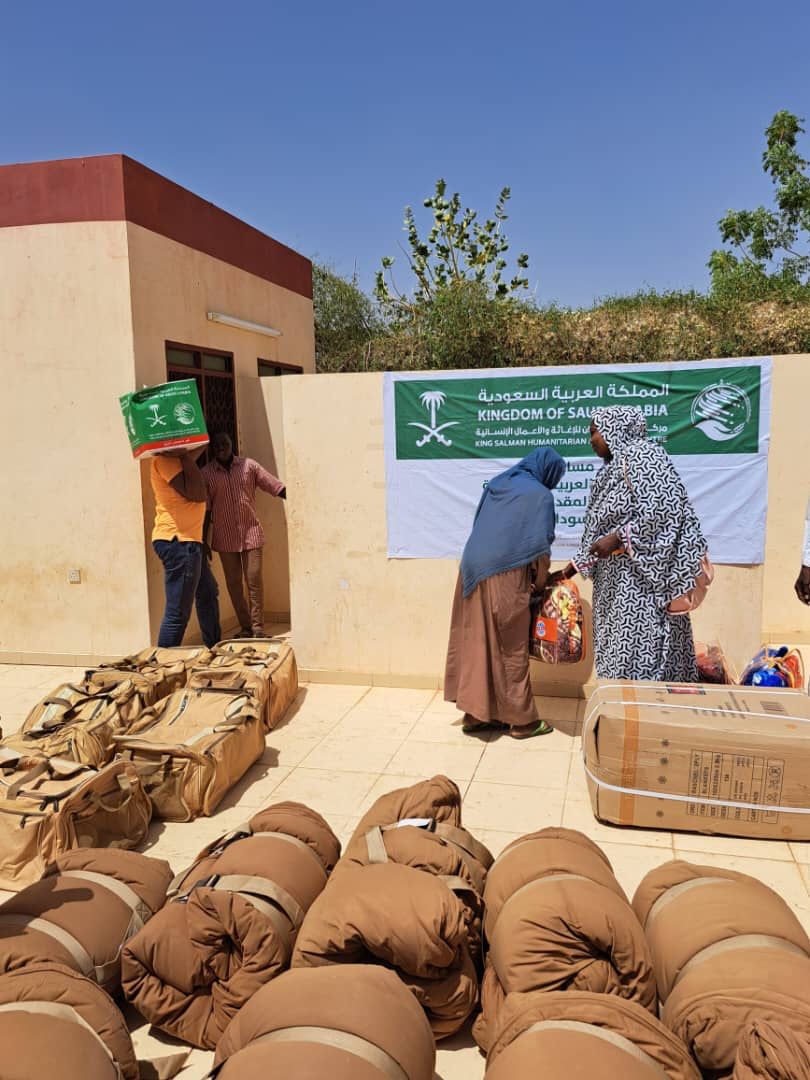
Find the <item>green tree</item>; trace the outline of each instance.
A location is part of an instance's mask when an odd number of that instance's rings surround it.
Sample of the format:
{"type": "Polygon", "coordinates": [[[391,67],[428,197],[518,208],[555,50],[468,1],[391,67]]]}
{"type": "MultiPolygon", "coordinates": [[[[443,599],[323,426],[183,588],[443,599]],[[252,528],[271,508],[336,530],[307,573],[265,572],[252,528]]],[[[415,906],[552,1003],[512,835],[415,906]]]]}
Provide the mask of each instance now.
{"type": "Polygon", "coordinates": [[[322,371],[361,370],[365,366],[371,341],[383,329],[373,301],[360,288],[355,274],[349,280],[316,262],[313,265],[313,301],[315,324],[315,343],[317,368],[322,371]]]}
{"type": "Polygon", "coordinates": [[[773,209],[761,205],[753,210],[731,210],[718,222],[722,241],[731,247],[713,251],[709,261],[713,295],[755,299],[772,295],[805,296],[810,283],[810,178],[807,160],[802,157],[797,148],[798,136],[804,132],[801,119],[783,109],[776,114],[766,130],[766,148],[763,154],[763,169],[771,178],[775,188],[773,209]]]}
{"type": "Polygon", "coordinates": [[[410,288],[399,290],[393,278],[394,257],[382,258],[382,265],[376,276],[375,294],[387,316],[392,320],[409,319],[424,307],[432,304],[444,292],[458,286],[473,285],[475,294],[497,299],[506,299],[528,288],[528,279],[522,274],[528,268],[528,256],[520,253],[516,260],[516,269],[511,279],[506,280],[508,240],[502,228],[507,219],[506,206],[512,194],[507,186],[501,191],[492,217],[481,223],[476,211],[463,207],[458,192],[448,198],[446,180],[438,179],[433,195],[425,199],[423,205],[432,212],[432,224],[426,236],[420,235],[412,207],[406,207],[404,221],[407,243],[404,254],[414,279],[410,288]]]}

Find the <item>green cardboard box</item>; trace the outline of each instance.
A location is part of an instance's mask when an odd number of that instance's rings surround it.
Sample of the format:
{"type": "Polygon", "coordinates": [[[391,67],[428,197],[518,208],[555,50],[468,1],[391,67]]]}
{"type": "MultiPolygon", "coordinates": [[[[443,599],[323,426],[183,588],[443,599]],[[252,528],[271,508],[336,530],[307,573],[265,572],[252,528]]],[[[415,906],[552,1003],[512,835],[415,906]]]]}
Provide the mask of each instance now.
{"type": "Polygon", "coordinates": [[[119,398],[134,459],[145,458],[170,449],[188,446],[202,448],[210,442],[195,379],[170,382],[128,393],[119,398]]]}

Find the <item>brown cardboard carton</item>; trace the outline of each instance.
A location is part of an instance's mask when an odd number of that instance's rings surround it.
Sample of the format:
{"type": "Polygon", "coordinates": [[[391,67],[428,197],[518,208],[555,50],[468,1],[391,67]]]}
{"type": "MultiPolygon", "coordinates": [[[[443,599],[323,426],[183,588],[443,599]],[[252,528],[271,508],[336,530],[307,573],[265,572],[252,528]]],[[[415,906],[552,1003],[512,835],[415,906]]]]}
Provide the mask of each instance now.
{"type": "Polygon", "coordinates": [[[609,823],[673,830],[786,840],[810,840],[810,697],[800,691],[727,686],[605,682],[593,692],[586,707],[583,735],[584,762],[593,811],[598,819],[609,823]]]}

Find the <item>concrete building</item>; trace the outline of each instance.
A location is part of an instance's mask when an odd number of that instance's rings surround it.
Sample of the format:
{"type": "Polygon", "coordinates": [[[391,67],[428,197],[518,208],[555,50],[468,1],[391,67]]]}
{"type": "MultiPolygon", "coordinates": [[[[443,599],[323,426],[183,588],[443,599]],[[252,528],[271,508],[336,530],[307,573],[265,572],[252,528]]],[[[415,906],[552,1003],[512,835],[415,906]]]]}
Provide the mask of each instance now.
{"type": "MultiPolygon", "coordinates": [[[[6,461],[0,484],[5,517],[0,555],[0,662],[80,663],[137,649],[154,639],[162,610],[162,569],[149,544],[153,509],[147,467],[132,461],[117,399],[128,390],[177,378],[196,378],[210,426],[230,428],[240,450],[283,474],[283,461],[277,450],[281,429],[275,375],[315,370],[311,263],[304,257],[215,206],[123,155],[98,157],[0,167],[0,417],[6,461]]],[[[260,510],[272,548],[266,560],[266,610],[282,616],[290,610],[284,504],[260,495],[260,510]]],[[[221,594],[224,626],[233,614],[224,587],[221,594]]]]}

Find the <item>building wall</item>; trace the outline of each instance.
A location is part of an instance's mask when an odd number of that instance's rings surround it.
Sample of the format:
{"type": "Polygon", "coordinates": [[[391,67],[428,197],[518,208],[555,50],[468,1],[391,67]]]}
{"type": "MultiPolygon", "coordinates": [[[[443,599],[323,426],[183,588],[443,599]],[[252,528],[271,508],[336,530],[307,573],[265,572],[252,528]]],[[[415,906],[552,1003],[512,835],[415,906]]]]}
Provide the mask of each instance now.
{"type": "Polygon", "coordinates": [[[119,655],[149,640],[139,469],[132,462],[116,397],[135,386],[126,225],[120,221],[30,225],[0,229],[0,371],[0,417],[5,459],[0,475],[0,500],[4,517],[0,550],[0,659],[80,663],[93,657],[119,655]],[[81,570],[81,585],[68,585],[68,568],[81,570]]]}
{"type": "MultiPolygon", "coordinates": [[[[132,316],[136,380],[138,387],[166,381],[165,341],[170,341],[233,352],[239,452],[252,457],[283,478],[283,458],[277,451],[280,438],[280,393],[270,385],[287,379],[258,378],[257,358],[299,365],[309,372],[314,371],[314,329],[311,299],[135,224],[126,225],[130,258],[132,316]],[[284,330],[281,338],[272,338],[208,321],[206,314],[210,309],[284,330]]],[[[289,599],[284,502],[258,492],[257,507],[268,541],[265,551],[265,611],[284,615],[289,612],[289,599]]],[[[146,550],[151,638],[157,637],[163,605],[162,567],[151,548],[150,538],[154,509],[147,462],[141,465],[143,478],[141,535],[146,550]]],[[[221,619],[226,630],[235,620],[217,557],[213,568],[220,584],[221,619]]],[[[199,634],[195,616],[189,626],[189,641],[199,634]]]]}
{"type": "MultiPolygon", "coordinates": [[[[285,447],[290,494],[289,515],[292,620],[299,663],[317,678],[371,678],[380,683],[437,685],[442,674],[457,562],[442,560],[388,560],[386,550],[385,483],[381,373],[285,379],[283,390],[285,447]]],[[[767,554],[767,568],[722,566],[706,603],[695,616],[696,635],[705,640],[720,640],[735,664],[742,665],[767,633],[773,640],[810,641],[810,611],[799,604],[791,591],[799,559],[804,508],[810,484],[810,428],[799,416],[808,391],[810,357],[780,357],[775,360],[767,554]]],[[[534,665],[538,686],[574,692],[593,675],[590,663],[575,672],[534,665]]]]}
{"type": "Polygon", "coordinates": [[[772,432],[769,459],[769,501],[763,597],[763,634],[768,641],[787,641],[802,644],[810,644],[810,609],[796,601],[792,586],[800,567],[806,505],[810,489],[810,425],[808,421],[806,403],[810,394],[810,354],[777,357],[773,390],[772,432]]]}

